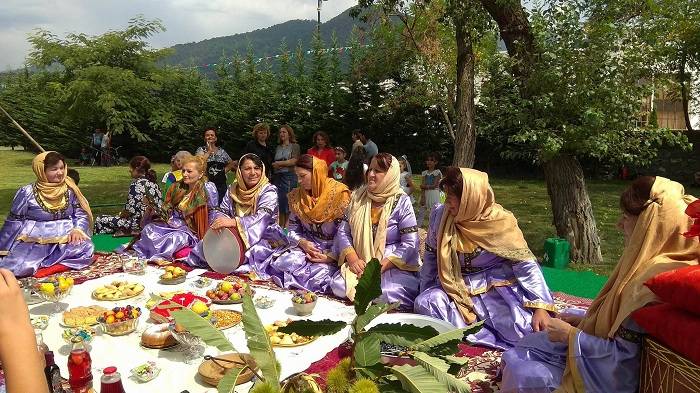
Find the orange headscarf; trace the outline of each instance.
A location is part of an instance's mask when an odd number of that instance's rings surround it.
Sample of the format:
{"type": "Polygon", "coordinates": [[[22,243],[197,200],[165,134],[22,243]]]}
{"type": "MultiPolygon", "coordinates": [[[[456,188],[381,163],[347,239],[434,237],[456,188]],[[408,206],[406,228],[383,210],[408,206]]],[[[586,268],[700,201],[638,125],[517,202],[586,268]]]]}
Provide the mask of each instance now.
{"type": "Polygon", "coordinates": [[[439,223],[437,244],[438,248],[438,273],[443,289],[455,302],[461,315],[467,323],[473,323],[476,319],[470,295],[462,277],[459,259],[457,252],[470,253],[479,247],[503,258],[516,262],[535,259],[526,242],[513,214],[495,202],[495,198],[486,173],[472,169],[460,168],[462,176],[462,195],[457,216],[452,216],[445,210],[439,223]]]}
{"type": "Polygon", "coordinates": [[[42,203],[52,209],[62,209],[68,202],[65,196],[68,189],[72,190],[78,200],[79,204],[88,215],[90,224],[90,230],[92,230],[93,216],[88,201],[81,192],[79,188],[68,175],[68,165],[64,162],[64,179],[58,183],[50,183],[46,177],[44,161],[47,155],[54,151],[49,151],[38,154],[33,160],[32,165],[33,171],[37,179],[35,185],[42,203]]]}
{"type": "Polygon", "coordinates": [[[236,174],[236,182],[229,187],[229,194],[231,198],[235,203],[235,212],[236,216],[241,217],[256,213],[258,197],[264,188],[269,182],[269,180],[266,175],[264,163],[262,166],[261,171],[262,171],[260,180],[255,186],[249,189],[246,185],[241,171],[241,167],[244,160],[256,155],[252,153],[249,153],[242,156],[238,161],[239,165],[236,174]]]}
{"type": "MultiPolygon", "coordinates": [[[[686,238],[682,234],[688,231],[694,220],[685,214],[685,208],[697,198],[686,194],[681,184],[662,177],[656,177],[647,206],[638,217],[632,234],[615,269],[587,312],[577,329],[571,329],[571,336],[580,330],[601,338],[613,338],[623,321],[629,317],[632,312],[656,300],[655,296],[643,283],[660,273],[691,265],[697,265],[700,258],[700,246],[695,238],[686,238]]],[[[583,383],[576,366],[574,357],[569,356],[562,384],[557,391],[564,392],[583,392],[583,383]]]]}
{"type": "Polygon", "coordinates": [[[311,193],[300,186],[293,190],[288,195],[290,210],[294,212],[302,221],[309,223],[321,224],[335,219],[342,216],[350,201],[350,191],[347,186],[329,177],[327,163],[323,160],[312,156],[312,163],[313,171],[311,176],[312,186],[311,193]]]}

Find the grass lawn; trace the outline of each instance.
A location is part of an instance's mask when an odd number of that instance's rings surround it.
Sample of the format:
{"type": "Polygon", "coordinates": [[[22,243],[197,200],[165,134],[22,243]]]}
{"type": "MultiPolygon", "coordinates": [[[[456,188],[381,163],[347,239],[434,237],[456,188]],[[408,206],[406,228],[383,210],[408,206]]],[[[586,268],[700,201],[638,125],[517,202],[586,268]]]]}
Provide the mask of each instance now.
{"type": "MultiPolygon", "coordinates": [[[[549,199],[543,180],[520,180],[491,178],[497,201],[515,214],[526,239],[536,255],[542,257],[544,240],[555,235],[552,219],[549,199]]],[[[623,244],[622,235],[614,228],[619,216],[618,202],[620,194],[626,183],[617,181],[589,181],[588,186],[601,238],[604,265],[598,266],[583,265],[573,267],[577,270],[591,269],[597,273],[608,274],[620,256],[623,244]]],[[[99,167],[74,167],[81,175],[80,187],[94,208],[94,215],[119,212],[120,207],[99,207],[105,204],[121,204],[125,201],[130,179],[126,166],[105,168],[99,167]]],[[[17,188],[34,181],[31,165],[33,154],[20,151],[1,151],[0,156],[0,165],[5,171],[0,184],[0,224],[4,221],[17,188]]],[[[168,170],[169,165],[157,164],[154,168],[160,178],[168,170]]]]}

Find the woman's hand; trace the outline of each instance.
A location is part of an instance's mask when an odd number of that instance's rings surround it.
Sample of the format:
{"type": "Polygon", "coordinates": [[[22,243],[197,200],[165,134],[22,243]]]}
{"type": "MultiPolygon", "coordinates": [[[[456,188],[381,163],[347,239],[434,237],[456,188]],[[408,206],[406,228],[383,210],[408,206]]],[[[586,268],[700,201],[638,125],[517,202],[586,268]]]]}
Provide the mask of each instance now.
{"type": "Polygon", "coordinates": [[[580,315],[568,314],[561,314],[557,317],[564,321],[572,325],[573,326],[578,326],[584,317],[580,315]]]}
{"type": "Polygon", "coordinates": [[[569,334],[573,326],[566,322],[560,319],[556,318],[550,318],[549,322],[546,328],[547,334],[548,332],[548,337],[551,342],[556,342],[567,343],[568,341],[569,334]]]}
{"type": "Polygon", "coordinates": [[[314,256],[318,254],[324,255],[323,254],[312,242],[302,239],[299,243],[299,247],[303,249],[307,255],[311,255],[314,256]]]}
{"type": "Polygon", "coordinates": [[[74,229],[69,233],[68,238],[68,243],[71,244],[79,244],[84,242],[85,241],[89,240],[89,239],[82,231],[75,229],[74,229]]]}
{"type": "Polygon", "coordinates": [[[223,228],[234,228],[238,225],[237,224],[236,220],[231,218],[225,217],[217,217],[211,225],[211,229],[215,230],[219,230],[223,228]]]}
{"type": "Polygon", "coordinates": [[[330,257],[323,253],[319,252],[317,253],[307,253],[306,256],[308,260],[314,263],[332,263],[334,260],[330,257]]]}
{"type": "Polygon", "coordinates": [[[552,319],[547,311],[543,309],[535,309],[533,313],[532,321],[532,325],[533,331],[537,332],[546,330],[549,323],[551,319],[552,319]]]}
{"type": "Polygon", "coordinates": [[[366,266],[366,262],[360,258],[356,258],[352,261],[348,261],[348,266],[351,272],[352,272],[358,276],[358,277],[362,275],[366,266]]]}
{"type": "Polygon", "coordinates": [[[381,262],[381,273],[383,273],[388,270],[394,268],[395,266],[388,258],[384,258],[381,262]]]}
{"type": "Polygon", "coordinates": [[[207,142],[207,152],[208,154],[212,154],[216,151],[216,147],[214,142],[207,142]]]}

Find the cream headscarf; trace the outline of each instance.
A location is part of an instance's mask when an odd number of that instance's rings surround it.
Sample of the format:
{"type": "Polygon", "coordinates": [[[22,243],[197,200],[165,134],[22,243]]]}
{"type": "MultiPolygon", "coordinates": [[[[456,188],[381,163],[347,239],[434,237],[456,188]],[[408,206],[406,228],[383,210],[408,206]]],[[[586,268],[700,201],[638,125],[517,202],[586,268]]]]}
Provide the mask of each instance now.
{"type": "Polygon", "coordinates": [[[513,214],[495,202],[495,198],[486,173],[471,169],[460,168],[462,176],[462,194],[457,215],[453,216],[444,210],[439,226],[437,243],[438,249],[438,274],[443,288],[455,302],[461,315],[467,323],[472,323],[476,320],[470,295],[462,277],[458,253],[470,253],[479,247],[503,258],[516,262],[535,259],[526,242],[513,214]]]}
{"type": "MultiPolygon", "coordinates": [[[[646,208],[639,215],[632,234],[615,269],[587,312],[577,329],[601,338],[613,338],[623,321],[630,316],[632,312],[656,300],[655,295],[643,284],[649,279],[663,272],[698,264],[700,256],[700,247],[696,239],[683,236],[693,224],[693,219],[685,215],[685,208],[697,198],[686,194],[681,184],[662,177],[656,177],[646,208]]],[[[569,357],[562,384],[558,391],[567,392],[583,392],[583,383],[572,357],[569,357]]],[[[578,330],[572,329],[571,334],[575,334],[578,330]]]]}
{"type": "MultiPolygon", "coordinates": [[[[374,191],[370,191],[366,185],[354,191],[348,208],[349,214],[349,223],[353,240],[353,247],[359,258],[367,262],[374,258],[383,260],[387,231],[387,224],[396,200],[404,193],[400,186],[400,166],[397,159],[392,156],[391,164],[382,182],[378,184],[374,191]],[[371,215],[373,202],[384,204],[379,218],[376,234],[373,236],[371,215]]],[[[346,284],[346,294],[349,300],[354,300],[356,282],[358,277],[348,269],[347,262],[340,267],[346,284]]]]}
{"type": "Polygon", "coordinates": [[[249,153],[242,156],[237,163],[239,163],[236,174],[236,183],[231,185],[228,192],[235,203],[236,216],[241,217],[251,214],[256,211],[258,197],[264,186],[268,184],[269,180],[266,176],[265,167],[263,163],[262,168],[262,172],[261,177],[257,185],[250,189],[248,189],[242,175],[241,168],[243,161],[251,156],[257,157],[257,155],[249,153]]]}
{"type": "Polygon", "coordinates": [[[39,154],[33,159],[32,168],[37,180],[35,184],[40,202],[52,210],[59,210],[64,208],[68,202],[66,198],[66,192],[69,188],[73,191],[81,207],[87,214],[89,218],[90,230],[92,230],[93,216],[88,202],[81,192],[79,188],[68,175],[68,165],[64,161],[64,179],[58,183],[50,183],[46,177],[44,161],[47,155],[56,152],[48,151],[39,154]]]}

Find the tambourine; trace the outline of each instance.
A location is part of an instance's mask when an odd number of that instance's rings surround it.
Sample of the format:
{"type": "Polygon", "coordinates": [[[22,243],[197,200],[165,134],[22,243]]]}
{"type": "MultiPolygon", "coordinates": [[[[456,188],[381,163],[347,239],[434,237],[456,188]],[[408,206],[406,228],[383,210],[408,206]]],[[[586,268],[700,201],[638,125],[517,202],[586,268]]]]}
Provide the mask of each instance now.
{"type": "Polygon", "coordinates": [[[223,228],[219,230],[209,229],[202,240],[202,248],[204,256],[208,264],[214,271],[224,274],[229,274],[238,268],[245,261],[245,245],[238,232],[229,228],[223,228]]]}

